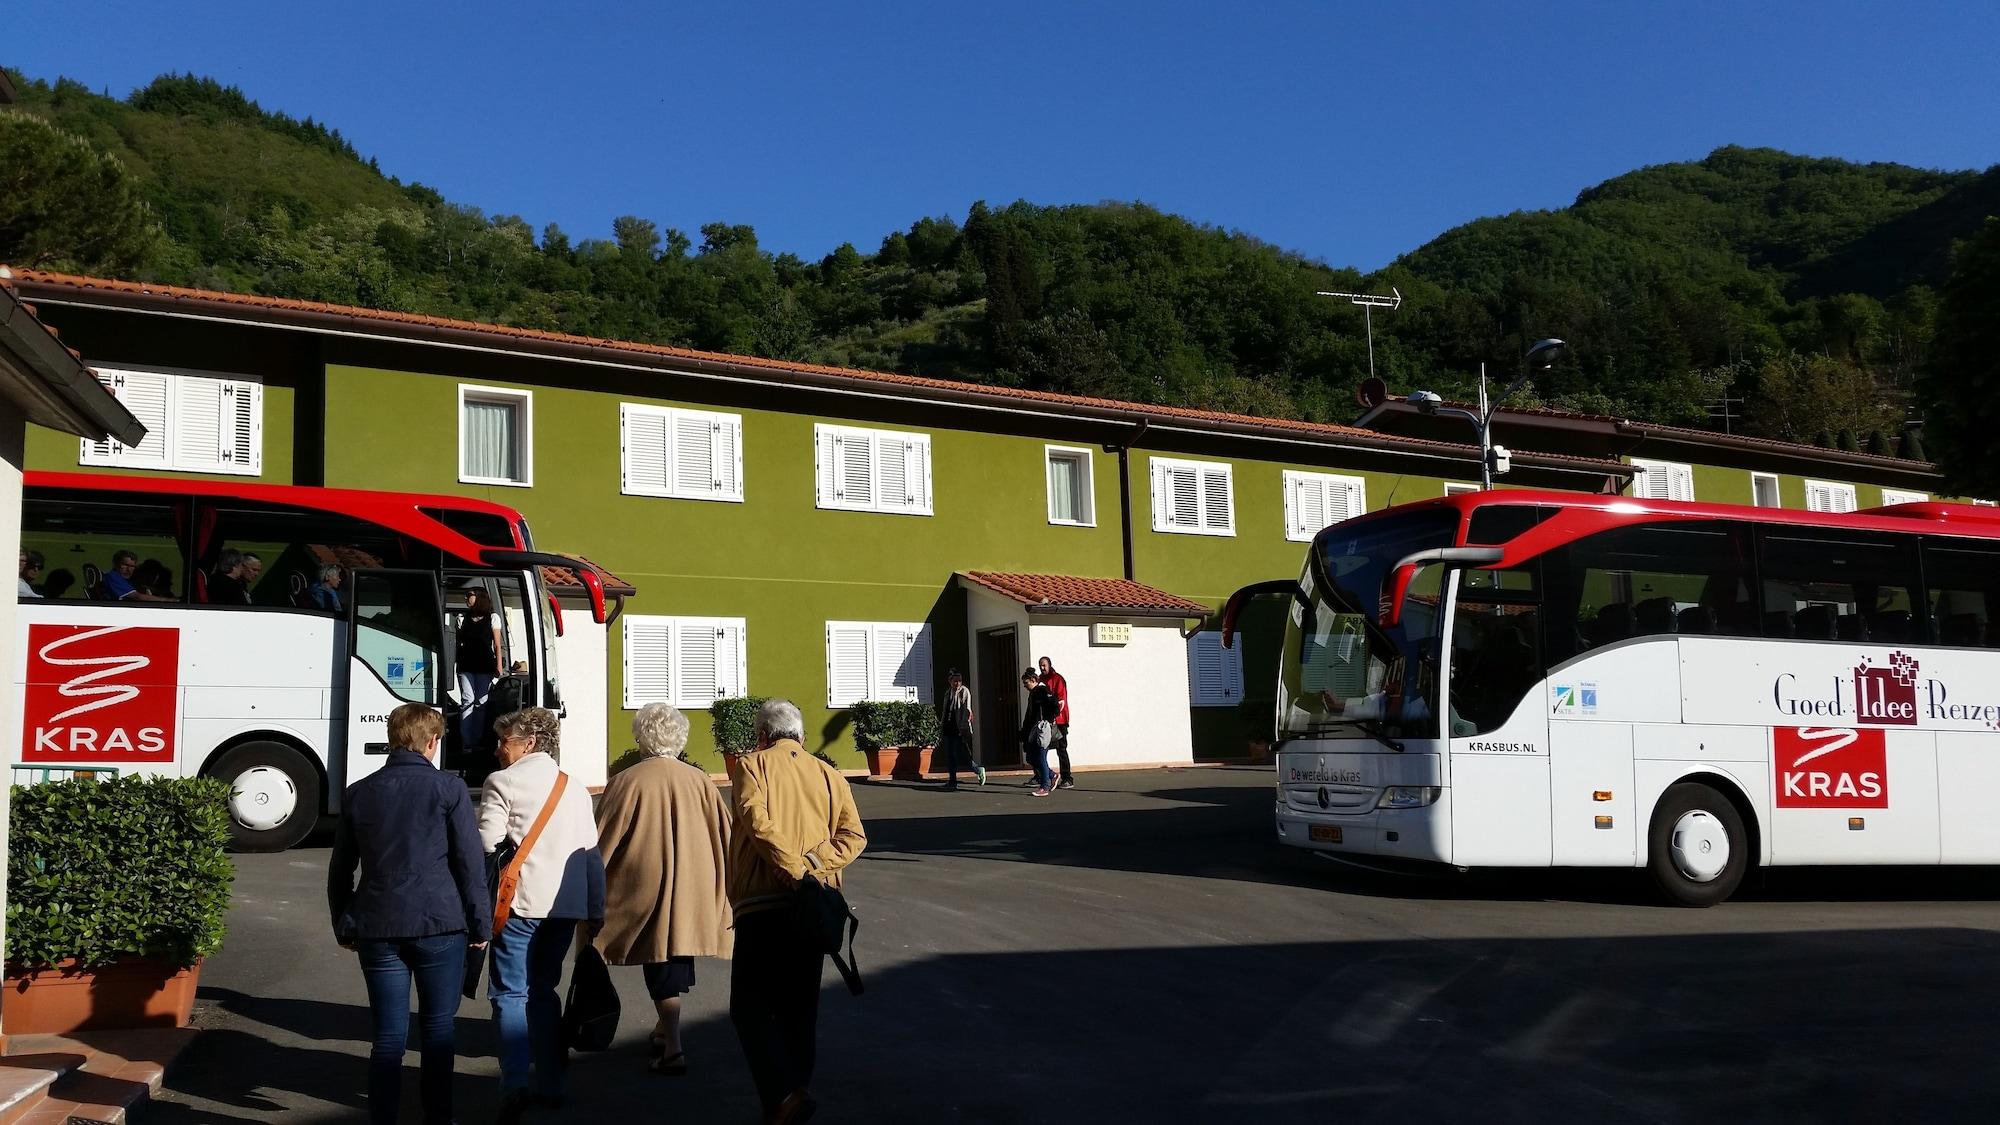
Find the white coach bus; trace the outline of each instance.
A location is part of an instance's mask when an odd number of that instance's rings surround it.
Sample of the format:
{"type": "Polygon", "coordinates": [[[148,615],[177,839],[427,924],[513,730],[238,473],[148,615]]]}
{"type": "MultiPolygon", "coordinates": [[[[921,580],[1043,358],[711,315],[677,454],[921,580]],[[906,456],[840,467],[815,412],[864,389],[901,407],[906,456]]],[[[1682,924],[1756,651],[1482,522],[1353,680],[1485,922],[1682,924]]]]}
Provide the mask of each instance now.
{"type": "Polygon", "coordinates": [[[1248,598],[1272,593],[1289,599],[1279,675],[1276,828],[1281,843],[1382,866],[1406,862],[1472,867],[1643,866],[1671,901],[1701,907],[1728,899],[1753,864],[2000,864],[2000,821],[1987,798],[2000,789],[2000,514],[1990,508],[1923,502],[1841,514],[1508,490],[1403,505],[1332,525],[1314,539],[1301,579],[1246,587],[1224,610],[1225,645],[1248,598]]]}
{"type": "Polygon", "coordinates": [[[22,547],[42,561],[34,596],[21,595],[9,713],[19,717],[11,772],[16,783],[95,772],[218,777],[232,784],[232,833],[240,850],[283,850],[306,836],[322,813],[337,813],[343,787],[377,769],[387,753],[386,716],[401,702],[422,702],[447,712],[446,767],[477,770],[488,748],[458,738],[454,637],[471,592],[485,592],[498,625],[501,667],[525,669],[507,686],[519,705],[559,706],[553,638],[561,619],[541,580],[540,566],[574,567],[585,583],[597,621],[607,618],[601,582],[573,558],[536,552],[520,514],[501,505],[454,497],[124,476],[29,472],[24,479],[22,547]]]}

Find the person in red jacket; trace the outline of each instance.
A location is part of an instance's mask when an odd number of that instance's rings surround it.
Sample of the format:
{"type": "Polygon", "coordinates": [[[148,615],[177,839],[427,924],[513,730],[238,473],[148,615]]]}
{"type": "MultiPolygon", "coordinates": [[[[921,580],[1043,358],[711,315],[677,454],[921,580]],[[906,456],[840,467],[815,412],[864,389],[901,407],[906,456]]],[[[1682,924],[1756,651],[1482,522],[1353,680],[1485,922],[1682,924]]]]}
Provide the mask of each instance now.
{"type": "Polygon", "coordinates": [[[1058,709],[1055,721],[1055,735],[1051,748],[1056,751],[1059,763],[1059,788],[1072,790],[1075,786],[1068,746],[1068,736],[1071,720],[1069,696],[1065,679],[1054,667],[1050,658],[1044,656],[1039,659],[1042,684],[1048,688],[1057,701],[1058,709]]]}

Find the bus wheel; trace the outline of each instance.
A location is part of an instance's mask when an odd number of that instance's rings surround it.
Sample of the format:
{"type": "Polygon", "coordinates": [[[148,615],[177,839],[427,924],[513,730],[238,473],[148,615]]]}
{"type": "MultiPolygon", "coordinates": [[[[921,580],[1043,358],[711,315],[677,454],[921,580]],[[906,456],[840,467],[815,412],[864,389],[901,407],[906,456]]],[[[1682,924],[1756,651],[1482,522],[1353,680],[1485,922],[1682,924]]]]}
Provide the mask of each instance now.
{"type": "Polygon", "coordinates": [[[1750,865],[1749,839],[1735,805],[1715,788],[1699,783],[1682,783],[1667,790],[1654,811],[1650,829],[1648,867],[1658,887],[1671,902],[1681,906],[1708,907],[1726,900],[1737,888],[1750,865]]]}
{"type": "Polygon", "coordinates": [[[276,742],[251,742],[230,749],[206,772],[230,785],[230,828],[233,849],[240,852],[279,852],[300,842],[316,825],[321,807],[321,785],[317,771],[299,752],[276,742]]]}

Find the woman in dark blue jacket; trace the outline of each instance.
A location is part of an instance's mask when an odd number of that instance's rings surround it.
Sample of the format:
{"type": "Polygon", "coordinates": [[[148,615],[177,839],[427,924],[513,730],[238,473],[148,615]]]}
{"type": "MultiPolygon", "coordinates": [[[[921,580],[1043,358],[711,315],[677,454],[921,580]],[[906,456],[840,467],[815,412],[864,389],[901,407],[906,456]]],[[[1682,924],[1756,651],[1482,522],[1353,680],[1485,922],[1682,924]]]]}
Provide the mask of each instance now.
{"type": "Polygon", "coordinates": [[[468,947],[483,950],[492,929],[492,906],[473,806],[463,780],[434,767],[444,727],[441,715],[425,705],[405,704],[391,713],[387,727],[392,748],[381,770],[347,788],[328,875],[328,899],[338,943],[359,953],[375,1027],[368,1090],[370,1120],[379,1124],[397,1121],[401,1073],[408,1030],[411,983],[415,984],[422,1035],[421,1084],[425,1125],[449,1125],[451,1114],[455,1019],[468,947]]]}

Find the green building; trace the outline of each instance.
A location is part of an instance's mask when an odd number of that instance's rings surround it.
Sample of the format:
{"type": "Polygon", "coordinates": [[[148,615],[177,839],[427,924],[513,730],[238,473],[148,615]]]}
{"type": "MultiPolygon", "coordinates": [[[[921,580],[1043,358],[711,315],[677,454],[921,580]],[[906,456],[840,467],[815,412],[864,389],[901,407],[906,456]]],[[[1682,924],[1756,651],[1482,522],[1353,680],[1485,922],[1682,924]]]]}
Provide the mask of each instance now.
{"type": "MultiPolygon", "coordinates": [[[[1248,622],[1249,643],[1226,652],[1196,627],[1239,585],[1297,573],[1309,535],[1346,515],[1477,486],[1479,460],[1466,426],[1388,403],[1352,426],[1310,424],[759,359],[304,302],[18,271],[10,283],[82,350],[150,433],[136,450],[30,427],[29,469],[249,476],[266,482],[475,495],[520,509],[542,548],[582,556],[635,591],[609,629],[574,629],[563,655],[567,761],[587,778],[630,746],[630,712],[654,699],[676,703],[695,720],[690,757],[719,769],[707,731],[707,704],[735,694],[787,695],[804,710],[809,740],[856,767],[848,710],[859,699],[933,699],[949,667],[967,670],[982,717],[980,753],[990,765],[1018,762],[1010,731],[1019,664],[1049,654],[1069,677],[1078,767],[1242,757],[1270,717],[1269,612],[1248,622]]],[[[1496,436],[1515,450],[1507,485],[1809,506],[1866,507],[1935,491],[1929,464],[1576,415],[1513,410],[1500,415],[1496,436]]]]}

